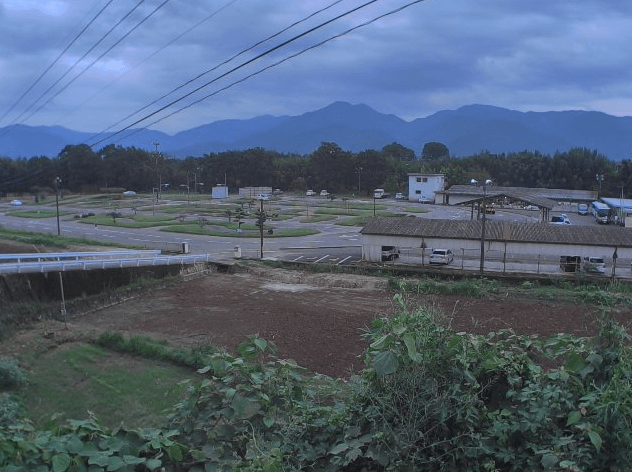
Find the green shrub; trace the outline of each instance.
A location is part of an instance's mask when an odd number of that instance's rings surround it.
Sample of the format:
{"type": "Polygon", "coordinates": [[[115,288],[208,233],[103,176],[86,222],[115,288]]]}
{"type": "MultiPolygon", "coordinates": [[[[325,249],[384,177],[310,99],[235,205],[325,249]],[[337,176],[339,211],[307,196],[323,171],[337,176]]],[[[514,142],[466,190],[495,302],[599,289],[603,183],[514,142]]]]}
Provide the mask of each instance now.
{"type": "Polygon", "coordinates": [[[18,366],[17,361],[6,357],[0,356],[0,389],[14,389],[22,387],[26,384],[26,377],[18,366]]]}
{"type": "Polygon", "coordinates": [[[15,423],[23,417],[24,413],[23,405],[12,395],[5,393],[0,393],[0,428],[9,426],[15,423]]]}

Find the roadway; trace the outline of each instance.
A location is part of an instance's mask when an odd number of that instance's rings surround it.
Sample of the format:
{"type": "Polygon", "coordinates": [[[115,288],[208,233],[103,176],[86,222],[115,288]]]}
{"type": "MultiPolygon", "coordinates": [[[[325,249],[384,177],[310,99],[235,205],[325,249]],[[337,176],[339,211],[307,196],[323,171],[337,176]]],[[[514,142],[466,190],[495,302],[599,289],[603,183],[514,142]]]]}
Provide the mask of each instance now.
{"type": "MultiPolygon", "coordinates": [[[[164,232],[154,228],[137,229],[108,226],[96,226],[83,223],[71,216],[63,216],[60,221],[60,231],[63,236],[79,237],[118,244],[131,244],[147,247],[163,243],[188,244],[191,254],[209,254],[218,262],[235,262],[238,247],[242,258],[260,258],[260,238],[222,237],[164,232]]],[[[273,222],[277,229],[313,227],[318,233],[310,236],[277,238],[264,236],[263,257],[272,259],[319,264],[352,265],[361,263],[361,228],[336,225],[330,222],[304,224],[295,219],[273,222]]],[[[497,255],[486,255],[485,267],[486,271],[548,273],[561,273],[557,261],[526,260],[504,261],[497,255]]],[[[57,234],[57,218],[32,219],[10,216],[5,213],[10,209],[17,209],[4,202],[0,206],[0,226],[39,233],[57,234]]],[[[440,205],[423,205],[428,213],[414,213],[416,217],[430,218],[469,219],[472,211],[467,207],[452,207],[440,205]]],[[[491,220],[503,220],[515,222],[538,222],[538,211],[498,209],[495,214],[486,216],[491,220]]],[[[456,255],[456,260],[445,269],[475,271],[480,267],[480,256],[456,255]]],[[[427,264],[427,255],[412,254],[404,249],[397,263],[415,265],[427,264]]],[[[420,208],[419,203],[383,200],[379,205],[388,205],[391,211],[405,214],[410,207],[420,208]]],[[[565,212],[573,224],[597,224],[593,218],[572,213],[569,208],[559,208],[555,213],[565,212]]],[[[631,276],[630,265],[615,268],[617,276],[631,276]]],[[[86,208],[65,206],[63,212],[85,213],[86,208]]],[[[296,202],[297,196],[273,202],[276,207],[283,207],[284,201],[296,202]]],[[[28,210],[51,209],[50,207],[37,207],[27,206],[28,210]]],[[[306,203],[315,208],[320,198],[306,203]]],[[[609,267],[606,275],[612,274],[609,267]]]]}

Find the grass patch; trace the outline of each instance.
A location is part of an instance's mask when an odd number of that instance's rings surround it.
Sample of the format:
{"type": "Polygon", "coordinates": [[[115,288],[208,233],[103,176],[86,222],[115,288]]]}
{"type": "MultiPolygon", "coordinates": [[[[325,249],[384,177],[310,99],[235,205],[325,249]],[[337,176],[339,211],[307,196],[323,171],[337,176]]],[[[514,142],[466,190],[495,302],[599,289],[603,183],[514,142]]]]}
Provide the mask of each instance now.
{"type": "MultiPolygon", "coordinates": [[[[10,216],[26,218],[31,219],[56,217],[56,210],[10,210],[5,213],[10,216]]],[[[72,214],[72,212],[64,212],[60,211],[59,214],[61,216],[66,216],[72,214]]]]}
{"type": "Polygon", "coordinates": [[[140,248],[136,245],[116,243],[111,243],[84,238],[76,238],[49,234],[26,232],[28,231],[13,230],[0,227],[0,236],[1,238],[26,244],[39,245],[48,247],[64,249],[70,246],[79,246],[83,245],[88,246],[118,247],[134,249],[140,248]]]}
{"type": "Polygon", "coordinates": [[[407,206],[402,208],[403,211],[407,213],[417,213],[415,214],[422,213],[427,213],[431,210],[424,208],[409,206],[407,206]]]}
{"type": "MultiPolygon", "coordinates": [[[[244,238],[260,238],[260,233],[258,228],[254,229],[248,229],[249,227],[242,224],[242,228],[243,232],[231,231],[218,231],[210,229],[206,227],[203,228],[198,225],[190,224],[192,225],[175,225],[161,228],[161,231],[202,235],[223,237],[244,238]]],[[[298,228],[292,229],[274,230],[274,234],[269,234],[264,229],[264,238],[296,237],[316,234],[320,231],[310,228],[298,228]]]]}
{"type": "Polygon", "coordinates": [[[60,413],[63,417],[80,419],[89,417],[91,412],[111,429],[122,423],[127,427],[164,427],[165,412],[184,397],[185,389],[182,381],[194,377],[195,373],[190,369],[155,360],[142,359],[111,352],[101,347],[92,345],[65,346],[27,360],[29,371],[29,388],[24,390],[21,396],[27,415],[40,428],[56,413],[60,413]]]}
{"type": "Polygon", "coordinates": [[[316,223],[326,221],[331,221],[335,220],[339,217],[335,215],[318,215],[309,218],[305,218],[300,220],[299,219],[300,223],[316,223]]]}

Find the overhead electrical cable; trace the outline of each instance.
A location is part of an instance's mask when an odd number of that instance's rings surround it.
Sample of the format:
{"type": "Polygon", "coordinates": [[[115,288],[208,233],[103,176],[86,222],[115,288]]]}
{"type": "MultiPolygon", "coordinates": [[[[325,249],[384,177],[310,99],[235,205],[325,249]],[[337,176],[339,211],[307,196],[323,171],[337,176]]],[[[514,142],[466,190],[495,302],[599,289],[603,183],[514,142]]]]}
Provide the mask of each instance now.
{"type": "MultiPolygon", "coordinates": [[[[383,18],[397,13],[416,4],[426,0],[415,0],[392,10],[380,15],[328,38],[282,59],[229,84],[219,89],[212,93],[198,99],[156,120],[144,127],[128,134],[116,141],[118,142],[130,137],[188,108],[228,89],[287,61],[303,54],[311,50],[319,47],[333,40],[346,35],[358,29],[371,24],[383,18]]],[[[105,139],[93,144],[91,147],[129,129],[132,125],[131,126],[121,130],[105,139]]],[[[147,115],[145,119],[153,115],[147,115]]]]}
{"type": "MultiPolygon", "coordinates": [[[[142,118],[137,120],[118,131],[94,143],[90,144],[86,142],[89,146],[93,146],[113,137],[118,135],[132,127],[165,110],[169,108],[221,79],[254,62],[311,33],[342,18],[358,11],[381,0],[371,0],[365,3],[332,18],[272,47],[222,74],[196,88],[180,97],[163,106],[142,118]]],[[[95,137],[92,136],[85,141],[89,141],[95,137]]],[[[97,136],[103,133],[98,133],[97,136]]]]}
{"type": "Polygon", "coordinates": [[[99,136],[114,128],[130,118],[139,114],[148,108],[204,76],[231,62],[238,57],[246,53],[280,35],[292,28],[331,8],[337,4],[345,0],[337,0],[325,7],[312,13],[306,17],[293,23],[268,37],[244,49],[213,67],[200,74],[168,92],[150,103],[128,115],[90,138],[89,139],[99,136]]]}
{"type": "MultiPolygon", "coordinates": [[[[133,67],[129,69],[112,81],[106,85],[69,112],[64,115],[65,116],[71,114],[82,107],[115,83],[161,52],[165,49],[173,44],[184,36],[200,26],[213,17],[239,0],[231,0],[192,26],[182,33],[178,35],[163,46],[156,50],[133,67]]],[[[112,127],[116,126],[115,123],[112,127]]]]}
{"type": "Polygon", "coordinates": [[[27,116],[24,120],[28,119],[34,114],[38,112],[51,101],[65,90],[95,64],[125,39],[134,31],[139,27],[165,5],[171,0],[164,0],[160,5],[155,8],[152,12],[135,25],[126,33],[121,37],[105,51],[95,59],[78,74],[74,77],[37,109],[27,116]]]}
{"type": "Polygon", "coordinates": [[[45,96],[82,61],[117,27],[135,11],[139,6],[147,0],[141,0],[130,10],[113,26],[79,59],[59,78],[43,93],[12,123],[22,123],[26,119],[20,120],[27,113],[45,96]]]}
{"type": "Polygon", "coordinates": [[[109,0],[101,9],[72,40],[58,56],[53,61],[37,78],[19,98],[14,103],[0,118],[0,123],[40,81],[60,59],[95,21],[114,0],[109,0]]]}

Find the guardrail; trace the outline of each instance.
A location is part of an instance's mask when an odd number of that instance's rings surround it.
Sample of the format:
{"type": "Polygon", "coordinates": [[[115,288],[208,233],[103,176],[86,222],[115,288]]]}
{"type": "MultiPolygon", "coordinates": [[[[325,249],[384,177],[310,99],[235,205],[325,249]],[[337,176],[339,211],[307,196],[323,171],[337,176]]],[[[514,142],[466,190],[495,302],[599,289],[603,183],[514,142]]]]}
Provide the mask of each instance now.
{"type": "Polygon", "coordinates": [[[49,253],[16,253],[0,254],[0,263],[4,263],[8,261],[24,262],[29,261],[41,261],[54,259],[59,261],[64,260],[72,260],[93,259],[97,258],[102,259],[107,259],[124,256],[134,256],[139,257],[144,256],[161,254],[161,250],[123,250],[92,252],[71,252],[49,253]]]}
{"type": "Polygon", "coordinates": [[[101,253],[49,253],[27,254],[6,254],[0,255],[0,274],[17,274],[55,272],[63,272],[75,270],[89,270],[154,266],[167,265],[188,265],[212,261],[211,255],[207,254],[199,255],[179,255],[167,256],[157,255],[151,256],[151,254],[160,254],[160,251],[117,251],[101,253]],[[98,254],[102,254],[101,258],[94,258],[98,254]]]}

